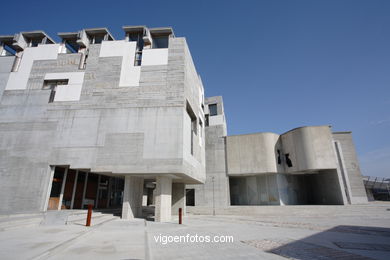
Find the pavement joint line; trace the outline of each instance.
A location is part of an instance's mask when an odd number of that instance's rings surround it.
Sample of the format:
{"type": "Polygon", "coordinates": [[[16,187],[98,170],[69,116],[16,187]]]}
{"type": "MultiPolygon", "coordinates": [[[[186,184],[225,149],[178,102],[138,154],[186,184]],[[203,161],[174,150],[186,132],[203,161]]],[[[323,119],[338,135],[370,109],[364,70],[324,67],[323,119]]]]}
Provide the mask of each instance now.
{"type": "Polygon", "coordinates": [[[31,258],[31,260],[47,259],[47,258],[52,256],[64,250],[72,245],[80,239],[85,236],[92,233],[94,231],[101,226],[109,222],[117,219],[117,217],[113,217],[109,219],[108,219],[89,228],[84,231],[80,234],[65,241],[43,252],[36,256],[31,258]]]}

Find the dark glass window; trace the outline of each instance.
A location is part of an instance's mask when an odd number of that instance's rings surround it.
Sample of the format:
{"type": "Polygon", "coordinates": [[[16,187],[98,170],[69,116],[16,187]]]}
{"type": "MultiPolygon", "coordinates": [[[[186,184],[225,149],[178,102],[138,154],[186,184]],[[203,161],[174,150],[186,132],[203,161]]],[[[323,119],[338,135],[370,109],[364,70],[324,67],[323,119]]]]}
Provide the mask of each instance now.
{"type": "Polygon", "coordinates": [[[169,37],[168,36],[164,36],[162,37],[154,37],[153,40],[153,48],[168,48],[169,37]]]}
{"type": "Polygon", "coordinates": [[[210,104],[209,106],[210,116],[214,116],[218,114],[217,111],[217,104],[210,104]]]}

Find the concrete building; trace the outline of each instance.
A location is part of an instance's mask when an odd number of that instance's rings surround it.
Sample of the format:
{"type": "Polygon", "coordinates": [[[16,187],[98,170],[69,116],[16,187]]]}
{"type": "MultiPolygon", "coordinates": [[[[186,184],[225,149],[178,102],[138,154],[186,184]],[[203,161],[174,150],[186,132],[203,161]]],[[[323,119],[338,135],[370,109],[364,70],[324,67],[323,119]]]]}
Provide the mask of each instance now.
{"type": "Polygon", "coordinates": [[[258,133],[242,135],[227,136],[222,97],[213,97],[205,99],[206,135],[206,181],[204,185],[187,185],[187,193],[195,196],[189,200],[189,204],[200,207],[227,207],[231,205],[338,205],[367,203],[367,198],[352,139],[351,132],[332,132],[330,126],[312,126],[293,129],[281,135],[273,133],[258,133]]]}
{"type": "Polygon", "coordinates": [[[143,188],[148,182],[156,185],[153,202],[157,221],[168,221],[171,216],[172,195],[175,199],[174,207],[184,207],[185,184],[205,182],[205,167],[203,95],[203,86],[194,66],[185,38],[175,37],[171,28],[148,28],[144,26],[124,26],[125,40],[115,40],[106,28],[85,29],[78,32],[58,34],[62,41],[58,44],[42,31],[22,32],[12,36],[1,36],[0,79],[0,195],[3,199],[0,208],[1,213],[37,211],[44,211],[48,208],[84,208],[87,203],[99,208],[123,205],[123,218],[140,217],[143,197],[143,188]]]}
{"type": "Polygon", "coordinates": [[[124,26],[124,40],[116,40],[106,28],[83,29],[77,32],[59,33],[62,42],[57,43],[42,31],[23,32],[12,35],[0,36],[0,143],[0,214],[84,208],[90,203],[96,208],[122,208],[122,217],[126,219],[141,217],[143,207],[153,205],[155,221],[169,221],[178,208],[183,208],[187,205],[223,207],[235,205],[343,204],[367,202],[350,132],[332,133],[328,126],[298,128],[281,135],[270,133],[228,136],[221,96],[204,99],[204,89],[191,57],[185,38],[175,36],[172,28],[148,28],[144,26],[124,26]]]}

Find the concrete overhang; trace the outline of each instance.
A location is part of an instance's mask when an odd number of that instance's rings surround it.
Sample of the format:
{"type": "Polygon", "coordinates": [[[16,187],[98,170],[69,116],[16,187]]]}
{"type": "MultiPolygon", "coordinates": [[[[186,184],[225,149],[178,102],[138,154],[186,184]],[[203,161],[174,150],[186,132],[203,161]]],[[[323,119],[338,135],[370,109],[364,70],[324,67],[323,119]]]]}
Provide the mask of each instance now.
{"type": "Polygon", "coordinates": [[[45,38],[47,39],[46,44],[52,44],[56,43],[52,38],[43,31],[37,30],[38,31],[21,32],[21,33],[24,37],[31,38],[45,38]]]}
{"type": "Polygon", "coordinates": [[[150,33],[154,36],[161,36],[168,35],[172,35],[172,37],[175,37],[172,27],[159,27],[157,28],[151,28],[149,29],[150,33]]]}
{"type": "Polygon", "coordinates": [[[122,28],[125,32],[126,33],[130,33],[145,32],[143,31],[147,29],[147,27],[143,25],[139,25],[141,26],[122,26],[122,28]]]}
{"type": "Polygon", "coordinates": [[[14,35],[0,35],[0,43],[11,44],[13,43],[14,35]]]}
{"type": "Polygon", "coordinates": [[[61,32],[57,34],[61,39],[66,40],[70,40],[77,39],[78,35],[78,33],[76,32],[61,32]]]}
{"type": "Polygon", "coordinates": [[[107,28],[103,27],[101,28],[94,28],[84,29],[85,32],[89,35],[97,35],[101,34],[108,35],[108,40],[111,41],[115,40],[114,38],[107,28]]]}

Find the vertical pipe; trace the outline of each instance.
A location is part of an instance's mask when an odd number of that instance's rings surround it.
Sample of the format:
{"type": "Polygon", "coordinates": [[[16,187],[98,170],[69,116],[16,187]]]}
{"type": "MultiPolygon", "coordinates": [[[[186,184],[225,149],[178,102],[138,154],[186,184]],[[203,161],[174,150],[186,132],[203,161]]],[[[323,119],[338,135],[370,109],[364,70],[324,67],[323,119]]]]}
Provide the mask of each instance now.
{"type": "Polygon", "coordinates": [[[60,197],[59,196],[58,210],[61,210],[62,205],[63,195],[66,183],[68,171],[68,167],[66,167],[65,170],[62,182],[60,197]]]}
{"type": "Polygon", "coordinates": [[[90,226],[91,224],[92,209],[93,205],[92,204],[88,204],[88,211],[87,215],[86,226],[90,226]]]}
{"type": "Polygon", "coordinates": [[[77,186],[78,176],[79,171],[77,169],[76,171],[75,178],[72,192],[71,207],[69,208],[73,209],[74,205],[75,194],[77,186]]]}

